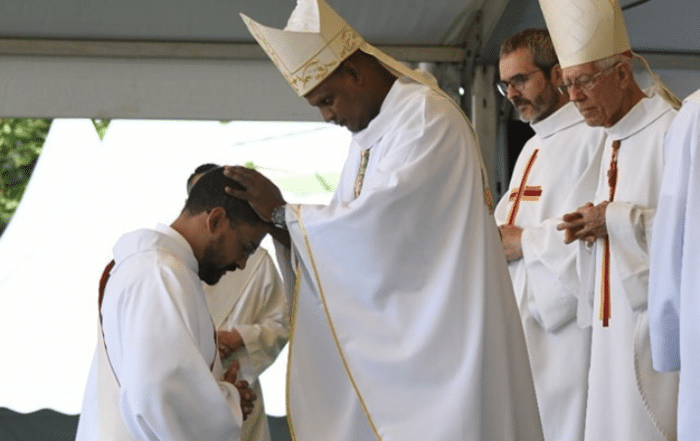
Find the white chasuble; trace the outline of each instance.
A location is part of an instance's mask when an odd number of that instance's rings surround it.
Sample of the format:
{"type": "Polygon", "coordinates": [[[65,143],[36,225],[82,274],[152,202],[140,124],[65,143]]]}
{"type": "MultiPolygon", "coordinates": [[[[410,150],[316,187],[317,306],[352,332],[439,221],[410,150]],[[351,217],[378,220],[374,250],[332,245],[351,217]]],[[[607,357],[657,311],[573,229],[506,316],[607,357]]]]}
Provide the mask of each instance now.
{"type": "Polygon", "coordinates": [[[109,363],[105,363],[105,357],[96,356],[91,367],[78,427],[77,441],[101,441],[99,426],[104,418],[121,416],[122,421],[117,424],[109,421],[111,427],[125,426],[131,439],[142,441],[162,440],[185,441],[200,439],[223,441],[239,441],[242,418],[238,391],[233,385],[217,380],[212,372],[218,361],[213,324],[206,303],[198,274],[198,263],[187,241],[171,227],[159,225],[156,230],[139,230],[123,235],[114,246],[115,265],[106,286],[101,310],[105,345],[109,363]],[[120,386],[115,397],[119,400],[107,409],[100,408],[102,394],[116,392],[100,383],[111,371],[120,386]]]}
{"type": "Polygon", "coordinates": [[[271,257],[265,249],[259,248],[248,260],[244,269],[228,272],[214,285],[202,284],[216,329],[228,331],[235,330],[241,335],[244,345],[222,361],[225,371],[235,359],[240,363],[238,379],[246,379],[257,396],[253,411],[243,423],[241,441],[270,441],[270,435],[260,382],[258,376],[273,363],[288,340],[288,310],[282,281],[271,257]]]}
{"type": "Polygon", "coordinates": [[[698,321],[700,314],[700,234],[694,219],[700,219],[700,122],[700,90],[686,99],[681,109],[669,129],[665,140],[664,155],[665,159],[664,172],[652,234],[649,303],[649,319],[651,335],[651,345],[655,368],[660,371],[680,371],[678,406],[678,441],[694,441],[700,439],[700,325],[698,321]]]}
{"type": "Polygon", "coordinates": [[[549,441],[579,441],[583,439],[590,349],[590,328],[579,328],[576,317],[580,283],[577,270],[577,244],[564,245],[563,232],[555,230],[563,214],[573,211],[594,198],[605,134],[603,130],[587,126],[574,104],[570,102],[542,121],[531,125],[536,134],[524,145],[515,166],[509,189],[497,206],[495,214],[498,225],[511,223],[523,229],[521,240],[523,257],[508,264],[527,342],[545,439],[549,441]]]}
{"type": "Polygon", "coordinates": [[[608,171],[611,167],[613,141],[620,141],[616,164],[617,171],[614,199],[606,208],[606,222],[610,252],[609,266],[603,271],[604,241],[598,240],[594,246],[596,257],[594,268],[595,274],[588,289],[592,335],[588,401],[586,420],[586,440],[650,441],[675,439],[675,406],[677,391],[677,375],[655,373],[651,365],[647,304],[649,265],[648,242],[662,176],[664,135],[676,113],[658,94],[643,99],[616,124],[606,130],[608,136],[603,154],[595,205],[610,198],[608,171]],[[609,326],[603,326],[602,277],[606,270],[609,274],[609,326]]]}
{"type": "Polygon", "coordinates": [[[542,437],[523,333],[495,223],[484,200],[479,151],[468,121],[454,103],[429,88],[402,77],[395,82],[377,115],[364,130],[354,135],[335,196],[329,206],[287,205],[286,218],[293,246],[292,259],[300,268],[296,281],[297,295],[293,306],[288,381],[288,410],[293,436],[299,440],[479,441],[538,440],[542,437]],[[371,151],[358,198],[354,195],[362,150],[371,151]]]}

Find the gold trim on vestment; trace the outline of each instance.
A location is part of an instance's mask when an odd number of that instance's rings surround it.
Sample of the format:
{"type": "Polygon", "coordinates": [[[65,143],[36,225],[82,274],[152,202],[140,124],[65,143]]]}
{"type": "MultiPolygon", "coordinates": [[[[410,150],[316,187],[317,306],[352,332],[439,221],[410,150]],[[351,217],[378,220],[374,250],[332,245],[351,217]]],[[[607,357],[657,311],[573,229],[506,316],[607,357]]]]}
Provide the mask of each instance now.
{"type": "Polygon", "coordinates": [[[295,272],[296,276],[293,296],[292,309],[290,316],[287,363],[288,367],[286,373],[285,401],[287,412],[287,422],[292,440],[296,441],[296,437],[293,423],[291,413],[290,384],[291,368],[292,347],[295,331],[295,325],[298,301],[298,296],[301,284],[301,265],[298,261],[295,272]]]}
{"type": "Polygon", "coordinates": [[[523,196],[527,188],[527,182],[537,156],[539,149],[535,149],[531,155],[527,163],[522,175],[520,184],[516,191],[514,189],[509,198],[513,200],[512,201],[507,219],[507,225],[515,225],[515,221],[519,210],[521,201],[525,199],[523,196]],[[516,193],[514,197],[512,193],[516,193]]]}
{"type": "MultiPolygon", "coordinates": [[[[355,392],[364,413],[378,441],[383,441],[371,416],[348,365],[345,355],[340,345],[325,297],[321,282],[313,256],[308,235],[305,228],[301,214],[301,205],[299,204],[294,206],[294,212],[299,223],[310,261],[324,310],[332,336],[349,380],[355,392]]],[[[289,401],[289,395],[290,381],[289,374],[291,371],[291,353],[294,334],[292,325],[290,329],[289,348],[287,388],[288,406],[288,421],[290,421],[290,431],[292,431],[291,415],[289,401]]],[[[300,288],[300,280],[301,272],[299,268],[297,271],[297,282],[295,288],[295,301],[293,317],[296,319],[296,309],[297,299],[300,288]]],[[[296,441],[296,435],[292,432],[292,438],[296,441]]]]}

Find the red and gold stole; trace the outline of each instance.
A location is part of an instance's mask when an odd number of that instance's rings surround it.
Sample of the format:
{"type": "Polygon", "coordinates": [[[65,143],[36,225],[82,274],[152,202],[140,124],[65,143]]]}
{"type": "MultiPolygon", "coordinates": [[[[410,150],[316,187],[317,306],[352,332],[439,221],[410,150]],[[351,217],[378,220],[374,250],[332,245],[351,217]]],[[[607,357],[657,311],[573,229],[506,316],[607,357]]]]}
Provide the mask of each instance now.
{"type": "Polygon", "coordinates": [[[535,149],[530,158],[523,173],[519,187],[511,192],[509,198],[512,202],[507,220],[507,225],[514,225],[520,205],[522,200],[529,200],[534,201],[538,200],[542,192],[541,187],[531,187],[527,186],[527,181],[538,153],[538,149],[535,149]]]}
{"type": "MultiPolygon", "coordinates": [[[[607,237],[604,242],[602,265],[601,288],[601,296],[600,317],[603,327],[608,327],[611,315],[610,282],[610,244],[607,237]]],[[[612,144],[612,151],[610,167],[608,171],[609,196],[608,201],[613,202],[615,194],[618,176],[617,159],[620,146],[620,140],[615,140],[612,144]]]]}

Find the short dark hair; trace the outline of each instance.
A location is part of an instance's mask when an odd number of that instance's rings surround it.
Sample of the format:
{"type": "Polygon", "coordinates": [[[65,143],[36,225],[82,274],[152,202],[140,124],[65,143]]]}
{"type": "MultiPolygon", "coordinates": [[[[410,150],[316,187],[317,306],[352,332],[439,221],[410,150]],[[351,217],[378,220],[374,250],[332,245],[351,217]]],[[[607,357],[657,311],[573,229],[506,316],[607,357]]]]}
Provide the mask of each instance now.
{"type": "Polygon", "coordinates": [[[197,176],[205,173],[216,168],[220,167],[220,165],[212,163],[206,163],[197,167],[192,174],[188,177],[187,182],[187,193],[189,194],[194,184],[194,180],[197,176]]]}
{"type": "Polygon", "coordinates": [[[550,79],[551,70],[555,65],[559,63],[549,32],[545,29],[540,29],[533,28],[520,31],[508,39],[502,44],[499,57],[501,58],[521,48],[526,48],[529,52],[534,64],[544,73],[546,78],[550,79]]]}
{"type": "Polygon", "coordinates": [[[244,189],[239,183],[225,176],[223,167],[217,167],[204,173],[201,177],[191,189],[183,210],[195,215],[219,206],[225,209],[228,219],[236,223],[243,223],[251,225],[258,225],[266,223],[255,213],[247,201],[233,196],[224,191],[226,187],[231,187],[235,189],[244,189]]]}

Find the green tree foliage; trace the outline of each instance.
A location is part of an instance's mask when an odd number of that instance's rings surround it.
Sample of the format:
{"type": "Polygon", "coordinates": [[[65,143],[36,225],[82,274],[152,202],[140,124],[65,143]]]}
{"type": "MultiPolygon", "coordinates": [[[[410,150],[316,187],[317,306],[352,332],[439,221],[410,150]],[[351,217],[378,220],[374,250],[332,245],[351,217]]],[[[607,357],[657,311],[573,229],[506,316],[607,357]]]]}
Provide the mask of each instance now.
{"type": "Polygon", "coordinates": [[[93,119],[92,121],[100,140],[103,140],[110,122],[112,120],[106,119],[93,119]]]}
{"type": "Polygon", "coordinates": [[[322,188],[327,192],[331,192],[335,191],[335,187],[328,182],[321,174],[315,172],[315,176],[322,188]]]}
{"type": "Polygon", "coordinates": [[[20,201],[43,146],[51,123],[51,119],[0,119],[0,170],[1,174],[0,185],[0,235],[4,231],[20,201]]]}

